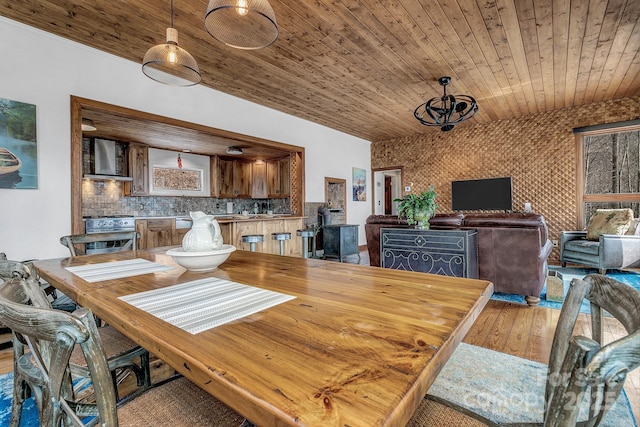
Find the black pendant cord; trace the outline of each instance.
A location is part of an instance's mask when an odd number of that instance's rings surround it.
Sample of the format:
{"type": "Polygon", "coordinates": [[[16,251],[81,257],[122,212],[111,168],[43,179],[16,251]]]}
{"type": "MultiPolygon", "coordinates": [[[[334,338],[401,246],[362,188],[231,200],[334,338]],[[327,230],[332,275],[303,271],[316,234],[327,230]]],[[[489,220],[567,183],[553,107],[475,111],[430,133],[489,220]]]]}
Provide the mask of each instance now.
{"type": "Polygon", "coordinates": [[[170,0],[170,27],[173,28],[175,28],[174,27],[173,18],[174,20],[173,13],[173,2],[174,1],[170,0]]]}

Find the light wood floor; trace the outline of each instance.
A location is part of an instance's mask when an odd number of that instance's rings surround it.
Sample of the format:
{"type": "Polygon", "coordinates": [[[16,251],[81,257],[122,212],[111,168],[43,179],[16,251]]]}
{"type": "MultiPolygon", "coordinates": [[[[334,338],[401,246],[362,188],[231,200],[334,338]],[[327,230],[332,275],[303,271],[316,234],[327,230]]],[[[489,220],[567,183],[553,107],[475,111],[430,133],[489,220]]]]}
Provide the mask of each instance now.
{"type": "MultiPolygon", "coordinates": [[[[467,343],[543,363],[548,363],[553,336],[560,311],[554,309],[514,304],[490,300],[463,341],[467,343]]],[[[636,420],[640,421],[640,369],[636,369],[628,376],[625,387],[636,420]]],[[[612,318],[605,318],[605,338],[608,342],[627,334],[621,324],[612,318]]],[[[11,349],[0,351],[0,375],[12,371],[12,353],[11,349]]],[[[590,336],[590,316],[580,314],[576,328],[579,333],[590,336]]],[[[164,376],[171,371],[158,359],[154,364],[154,379],[164,376]]],[[[368,264],[368,258],[365,252],[359,263],[368,264]]]]}

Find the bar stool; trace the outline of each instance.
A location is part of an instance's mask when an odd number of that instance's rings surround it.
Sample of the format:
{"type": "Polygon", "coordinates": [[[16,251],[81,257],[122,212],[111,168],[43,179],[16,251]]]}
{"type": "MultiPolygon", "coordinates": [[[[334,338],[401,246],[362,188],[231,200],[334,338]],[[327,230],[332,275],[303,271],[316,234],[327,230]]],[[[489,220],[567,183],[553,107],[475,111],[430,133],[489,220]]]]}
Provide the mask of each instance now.
{"type": "Polygon", "coordinates": [[[280,255],[283,256],[284,254],[284,242],[291,239],[291,233],[289,232],[276,232],[272,233],[272,235],[273,240],[278,240],[280,245],[280,255]]]}
{"type": "Polygon", "coordinates": [[[242,238],[242,242],[245,243],[249,243],[250,245],[250,250],[251,252],[255,252],[256,248],[256,243],[263,242],[264,240],[264,235],[243,235],[242,238]]]}
{"type": "Polygon", "coordinates": [[[302,237],[303,241],[303,255],[304,259],[309,257],[308,252],[308,241],[310,237],[314,237],[316,232],[312,229],[303,229],[301,230],[297,230],[297,235],[302,237]]]}

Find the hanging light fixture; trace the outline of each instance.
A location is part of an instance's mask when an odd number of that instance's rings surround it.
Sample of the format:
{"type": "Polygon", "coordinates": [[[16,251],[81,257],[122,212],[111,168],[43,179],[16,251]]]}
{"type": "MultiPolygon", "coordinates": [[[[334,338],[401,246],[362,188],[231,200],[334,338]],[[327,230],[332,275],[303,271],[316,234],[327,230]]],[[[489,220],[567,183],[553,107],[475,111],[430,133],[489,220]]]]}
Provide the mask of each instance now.
{"type": "Polygon", "coordinates": [[[173,26],[173,4],[172,0],[170,2],[170,26],[166,31],[166,43],[157,45],[149,49],[146,53],[143,60],[142,69],[143,73],[152,79],[165,84],[175,86],[191,86],[197,84],[201,81],[201,76],[198,65],[193,57],[185,50],[178,46],[178,32],[173,26]]]}
{"type": "Polygon", "coordinates": [[[278,37],[278,28],[274,11],[267,0],[210,0],[205,16],[205,27],[209,34],[221,42],[231,47],[248,50],[255,50],[270,46],[278,37]]]}
{"type": "Polygon", "coordinates": [[[440,97],[435,97],[417,107],[414,112],[414,116],[422,124],[428,126],[440,126],[442,131],[449,131],[453,129],[456,124],[471,118],[478,112],[478,106],[476,100],[472,97],[468,95],[448,95],[446,91],[446,87],[451,81],[451,77],[440,77],[437,82],[443,87],[443,95],[440,97]]]}

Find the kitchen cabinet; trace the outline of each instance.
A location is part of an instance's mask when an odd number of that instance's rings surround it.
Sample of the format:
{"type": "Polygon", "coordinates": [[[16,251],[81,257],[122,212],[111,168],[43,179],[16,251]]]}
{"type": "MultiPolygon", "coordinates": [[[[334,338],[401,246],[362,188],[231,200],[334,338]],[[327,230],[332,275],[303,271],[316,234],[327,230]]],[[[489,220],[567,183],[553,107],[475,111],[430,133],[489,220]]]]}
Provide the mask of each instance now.
{"type": "Polygon", "coordinates": [[[231,160],[223,158],[218,158],[218,186],[219,190],[218,197],[223,198],[251,198],[251,189],[252,163],[248,161],[238,160],[231,160]]]}
{"type": "Polygon", "coordinates": [[[180,243],[176,243],[178,240],[178,234],[175,225],[175,218],[161,218],[157,219],[140,219],[136,220],[136,231],[141,235],[138,243],[138,249],[144,249],[181,244],[181,239],[180,243]]]}
{"type": "Polygon", "coordinates": [[[262,161],[260,162],[254,162],[252,165],[252,193],[251,191],[252,198],[263,199],[268,198],[267,183],[267,166],[266,162],[262,161]]]}
{"type": "Polygon", "coordinates": [[[132,143],[129,146],[129,160],[128,164],[129,168],[129,176],[133,181],[125,182],[124,191],[127,196],[147,196],[149,193],[149,186],[148,155],[148,146],[140,144],[132,143]]]}
{"type": "Polygon", "coordinates": [[[281,218],[249,220],[245,220],[230,222],[231,239],[228,241],[225,236],[225,230],[221,227],[225,243],[229,243],[235,246],[240,250],[249,250],[249,243],[242,243],[242,235],[255,234],[262,234],[264,237],[264,242],[256,244],[256,251],[265,253],[278,254],[280,246],[278,241],[273,240],[271,233],[278,232],[287,232],[291,233],[291,239],[284,242],[285,255],[302,257],[302,241],[300,237],[296,235],[296,230],[304,228],[303,218],[299,217],[292,218],[281,218]]]}
{"type": "Polygon", "coordinates": [[[174,245],[182,245],[182,241],[184,237],[190,229],[191,228],[183,228],[179,229],[176,229],[176,233],[173,242],[174,245]]]}
{"type": "Polygon", "coordinates": [[[277,159],[267,161],[267,192],[269,198],[285,198],[290,196],[290,160],[288,156],[287,158],[277,159]]]}
{"type": "Polygon", "coordinates": [[[235,160],[233,166],[233,185],[236,196],[234,197],[245,198],[251,198],[251,189],[252,163],[250,162],[235,160]]]}
{"type": "Polygon", "coordinates": [[[219,157],[213,154],[210,158],[210,187],[211,197],[218,197],[220,193],[220,187],[219,189],[220,184],[218,171],[219,165],[219,157]]]}

